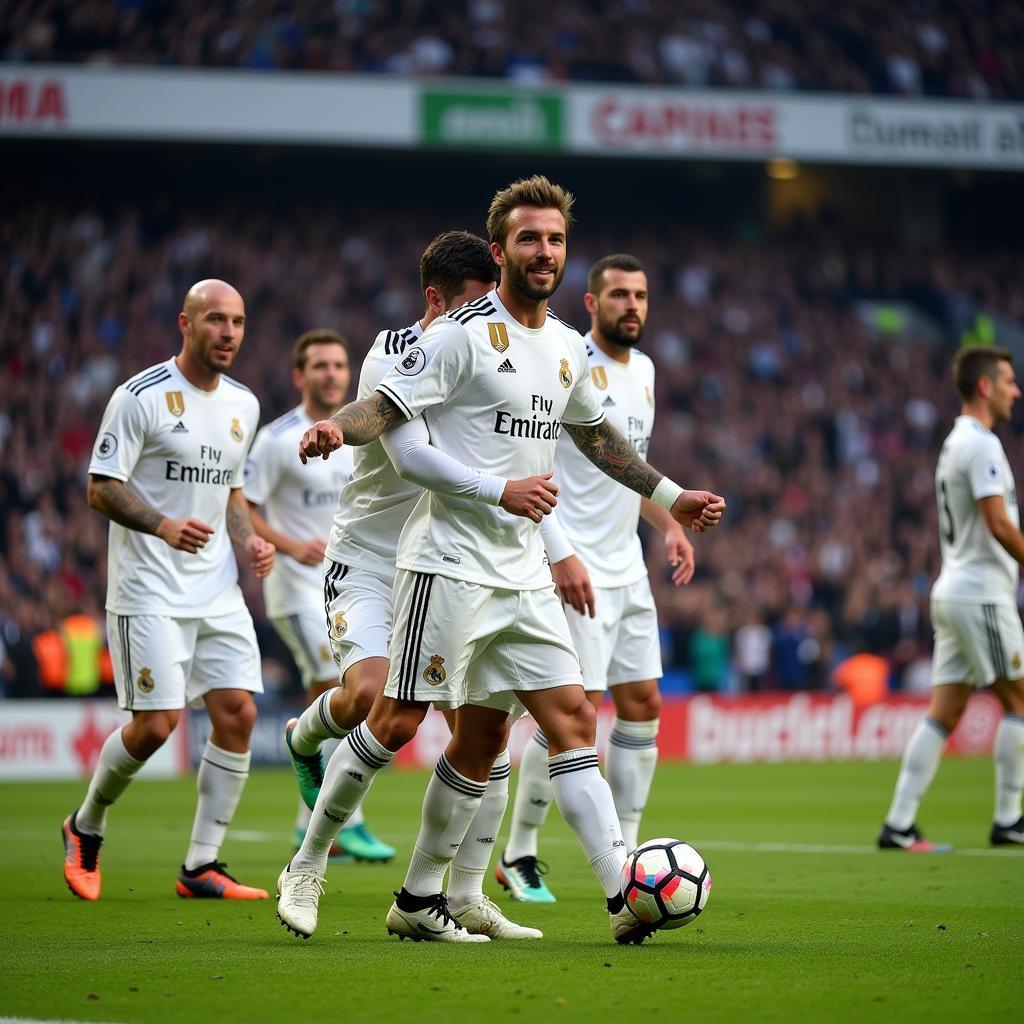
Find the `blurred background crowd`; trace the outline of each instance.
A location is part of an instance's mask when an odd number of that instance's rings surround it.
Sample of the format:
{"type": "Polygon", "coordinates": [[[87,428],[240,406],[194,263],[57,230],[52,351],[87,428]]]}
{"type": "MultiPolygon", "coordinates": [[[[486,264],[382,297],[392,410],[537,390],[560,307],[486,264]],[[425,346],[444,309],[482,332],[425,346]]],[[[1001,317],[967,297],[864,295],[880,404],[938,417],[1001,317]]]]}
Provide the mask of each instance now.
{"type": "Polygon", "coordinates": [[[0,5],[0,59],[8,61],[67,62],[303,70],[400,75],[464,75],[534,83],[575,80],[714,87],[1007,99],[1024,97],[1024,6],[1017,0],[908,0],[898,5],[881,0],[834,3],[823,0],[694,0],[684,5],[671,0],[594,0],[554,5],[543,0],[333,0],[39,0],[0,5]]]}
{"type": "MultiPolygon", "coordinates": [[[[717,489],[729,498],[728,522],[696,542],[698,571],[691,586],[676,590],[667,582],[659,540],[648,545],[671,684],[700,690],[813,689],[830,685],[839,660],[863,652],[875,659],[893,685],[913,690],[927,685],[927,594],[938,560],[933,476],[936,453],[958,407],[948,372],[960,341],[990,340],[993,318],[1024,322],[1024,257],[1019,251],[939,243],[912,252],[849,237],[825,222],[788,231],[706,232],[684,223],[665,229],[649,216],[613,226],[589,218],[572,235],[566,275],[553,307],[561,317],[586,330],[582,298],[590,262],[611,251],[630,251],[647,264],[652,308],[643,343],[658,367],[657,416],[650,461],[679,480],[717,489]]],[[[332,207],[285,199],[274,208],[230,196],[230,178],[259,169],[211,156],[199,173],[226,177],[224,199],[200,211],[173,190],[160,201],[125,196],[95,204],[74,197],[0,200],[0,663],[7,696],[28,696],[50,691],[90,692],[110,679],[102,654],[106,520],[85,505],[86,468],[102,410],[117,383],[178,351],[176,316],[186,289],[195,279],[220,275],[238,286],[248,304],[247,340],[232,373],[258,394],[266,422],[297,402],[289,377],[289,349],[296,335],[315,326],[337,328],[350,339],[355,367],[379,329],[408,326],[423,311],[416,271],[423,246],[439,229],[479,225],[482,207],[438,211],[421,199],[388,213],[352,197],[332,207]]],[[[291,663],[264,618],[258,583],[243,574],[243,584],[256,617],[270,690],[296,686],[291,663]]],[[[1024,458],[1024,437],[1018,424],[1002,432],[1013,465],[1024,458]]]]}

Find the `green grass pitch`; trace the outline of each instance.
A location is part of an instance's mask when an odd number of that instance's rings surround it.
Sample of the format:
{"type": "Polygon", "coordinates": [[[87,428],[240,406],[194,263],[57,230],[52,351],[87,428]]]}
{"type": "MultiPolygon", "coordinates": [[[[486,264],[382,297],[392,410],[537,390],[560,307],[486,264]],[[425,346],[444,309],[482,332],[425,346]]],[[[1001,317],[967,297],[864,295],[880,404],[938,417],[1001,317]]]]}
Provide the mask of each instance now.
{"type": "MultiPolygon", "coordinates": [[[[304,943],[285,932],[274,916],[274,903],[184,901],[174,896],[174,876],[183,855],[194,803],[192,781],[137,783],[114,809],[103,855],[104,895],[96,905],[75,900],[62,883],[59,824],[84,792],[81,784],[25,784],[0,786],[0,950],[0,1016],[120,1022],[370,1022],[639,1021],[1004,1021],[1018,1018],[1024,989],[1024,851],[987,850],[993,774],[990,761],[950,760],[943,765],[921,818],[931,837],[956,843],[957,853],[943,857],[880,853],[871,848],[896,772],[894,764],[710,766],[662,765],[641,835],[671,835],[691,842],[706,855],[715,882],[707,910],[696,923],[639,947],[619,948],[611,940],[600,894],[573,836],[554,812],[542,840],[557,905],[536,908],[507,901],[491,878],[486,889],[515,919],[544,929],[544,941],[460,947],[404,942],[386,936],[383,921],[415,835],[425,774],[393,771],[379,777],[366,807],[371,826],[400,849],[392,865],[331,865],[316,936],[304,943]]],[[[240,879],[270,889],[289,853],[296,790],[286,770],[256,770],[222,855],[240,879]]]]}

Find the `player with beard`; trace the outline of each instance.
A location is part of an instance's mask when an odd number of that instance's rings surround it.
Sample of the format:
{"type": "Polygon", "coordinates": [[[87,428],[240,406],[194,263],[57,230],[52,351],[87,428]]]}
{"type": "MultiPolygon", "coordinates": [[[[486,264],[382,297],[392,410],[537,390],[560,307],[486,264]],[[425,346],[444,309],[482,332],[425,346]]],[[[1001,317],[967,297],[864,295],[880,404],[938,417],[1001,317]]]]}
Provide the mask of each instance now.
{"type": "MultiPolygon", "coordinates": [[[[694,551],[682,527],[665,509],[621,486],[591,463],[565,435],[556,446],[554,472],[560,491],[559,509],[546,520],[545,543],[553,577],[566,609],[569,628],[580,660],[587,697],[597,708],[610,688],[616,712],[604,766],[627,851],[634,848],[656,765],[660,704],[658,681],[662,673],[657,615],[637,529],[640,515],[662,533],[675,585],[688,583],[694,572],[694,551]],[[607,510],[600,516],[592,515],[595,508],[607,510]]],[[[646,457],[654,420],[655,368],[649,357],[638,350],[648,313],[648,282],[641,262],[629,254],[613,254],[596,261],[589,273],[585,305],[591,317],[591,330],[586,336],[590,375],[608,421],[623,434],[641,457],[646,457]]],[[[518,900],[547,903],[556,901],[541,876],[547,869],[537,858],[538,833],[554,797],[547,769],[548,741],[539,727],[523,752],[509,842],[496,869],[497,880],[518,900]]]]}
{"type": "MultiPolygon", "coordinates": [[[[399,543],[389,681],[364,722],[348,735],[334,754],[313,813],[343,823],[360,802],[376,775],[415,734],[430,704],[472,712],[464,724],[476,734],[487,735],[524,705],[550,740],[548,766],[559,808],[577,835],[606,897],[613,938],[621,943],[642,941],[650,932],[623,904],[618,879],[626,854],[611,793],[599,770],[595,747],[597,714],[583,691],[580,665],[545,562],[538,524],[555,501],[538,502],[527,522],[495,506],[425,491],[408,519],[399,543]]],[[[500,190],[492,200],[487,223],[492,255],[503,271],[499,288],[437,321],[382,380],[371,398],[351,404],[309,430],[300,447],[301,458],[327,456],[343,444],[369,444],[390,427],[423,413],[432,445],[463,463],[509,480],[551,472],[558,435],[565,429],[595,465],[699,532],[718,524],[725,500],[707,491],[686,491],[651,468],[607,421],[591,381],[584,340],[547,308],[564,272],[572,195],[537,175],[500,190]]],[[[419,836],[406,878],[385,920],[389,932],[420,939],[466,941],[442,890],[445,873],[477,809],[498,749],[480,744],[475,758],[440,763],[427,790],[419,836]]]]}
{"type": "Polygon", "coordinates": [[[176,886],[178,896],[226,899],[266,899],[268,893],[233,880],[217,856],[247,780],[250,762],[249,741],[257,713],[252,693],[262,692],[260,657],[253,624],[239,587],[232,543],[246,553],[257,577],[266,577],[273,565],[275,548],[255,533],[242,489],[245,459],[259,420],[259,402],[250,390],[226,375],[242,345],[245,329],[245,304],[236,289],[221,280],[203,280],[190,288],[177,321],[183,344],[179,354],[140,373],[116,389],[106,409],[89,469],[88,504],[111,520],[106,608],[119,705],[133,714],[130,722],[106,738],[83,804],[63,823],[65,881],[82,900],[99,899],[101,882],[98,858],[109,809],[176,727],[184,706],[206,706],[213,727],[198,768],[198,803],[190,844],[176,886]]]}

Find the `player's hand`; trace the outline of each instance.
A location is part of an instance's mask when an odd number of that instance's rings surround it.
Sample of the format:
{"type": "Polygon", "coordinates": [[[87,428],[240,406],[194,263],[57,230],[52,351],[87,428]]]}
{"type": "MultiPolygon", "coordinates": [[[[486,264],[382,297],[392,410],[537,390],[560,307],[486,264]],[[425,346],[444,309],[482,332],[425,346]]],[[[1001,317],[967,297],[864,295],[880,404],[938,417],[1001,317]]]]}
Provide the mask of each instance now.
{"type": "Polygon", "coordinates": [[[581,615],[587,615],[591,618],[595,618],[595,596],[589,575],[582,561],[575,555],[571,555],[552,565],[551,570],[558,595],[563,602],[570,605],[581,615]]]}
{"type": "Polygon", "coordinates": [[[299,446],[299,459],[305,465],[309,458],[323,457],[326,461],[330,453],[340,448],[343,443],[343,434],[340,428],[330,420],[323,420],[316,423],[303,434],[299,446]]]}
{"type": "Polygon", "coordinates": [[[675,586],[686,585],[692,580],[695,570],[695,558],[693,546],[688,539],[683,528],[679,524],[675,524],[665,532],[664,537],[668,562],[673,568],[672,581],[675,586]]]}
{"type": "Polygon", "coordinates": [[[301,564],[307,566],[321,565],[325,556],[326,545],[325,541],[319,538],[295,541],[292,547],[286,553],[301,564]]]}
{"type": "Polygon", "coordinates": [[[529,477],[519,480],[510,480],[506,484],[499,503],[500,507],[514,515],[529,518],[535,522],[540,522],[544,516],[550,513],[557,503],[558,486],[552,481],[552,472],[542,475],[529,477]]]}
{"type": "Polygon", "coordinates": [[[189,518],[177,520],[166,518],[158,524],[155,534],[173,549],[196,554],[207,542],[214,531],[212,527],[198,519],[189,518]]]}
{"type": "Polygon", "coordinates": [[[276,553],[275,546],[254,534],[248,541],[246,546],[252,570],[256,578],[264,578],[269,574],[273,566],[276,553]]]}
{"type": "Polygon", "coordinates": [[[702,491],[682,490],[669,512],[676,521],[698,533],[705,532],[717,525],[726,507],[725,499],[711,492],[702,491]]]}

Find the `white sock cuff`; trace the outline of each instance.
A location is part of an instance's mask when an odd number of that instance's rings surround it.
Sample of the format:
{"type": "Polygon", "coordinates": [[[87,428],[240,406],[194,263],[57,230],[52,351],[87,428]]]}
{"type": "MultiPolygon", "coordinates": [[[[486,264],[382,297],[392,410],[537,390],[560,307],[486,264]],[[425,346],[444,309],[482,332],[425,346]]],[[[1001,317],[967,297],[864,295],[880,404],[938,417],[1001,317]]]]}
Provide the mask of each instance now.
{"type": "Polygon", "coordinates": [[[660,720],[656,719],[651,721],[639,722],[625,721],[615,716],[609,738],[609,744],[628,749],[643,749],[656,747],[656,738],[659,732],[660,720]]]}
{"type": "Polygon", "coordinates": [[[561,775],[598,768],[598,760],[596,747],[584,747],[576,748],[548,758],[548,766],[549,776],[552,780],[561,775]]]}
{"type": "Polygon", "coordinates": [[[923,721],[939,734],[944,740],[948,738],[950,734],[949,730],[938,721],[927,715],[923,721]]]}
{"type": "Polygon", "coordinates": [[[544,749],[548,749],[549,743],[547,738],[541,729],[539,727],[533,732],[532,739],[544,749]]]}
{"type": "Polygon", "coordinates": [[[482,798],[487,788],[487,782],[479,783],[462,775],[452,767],[446,756],[442,753],[435,768],[435,774],[440,781],[453,790],[466,796],[477,798],[482,798]]]}
{"type": "Polygon", "coordinates": [[[1012,712],[1006,712],[1002,719],[1002,724],[1010,727],[1014,727],[1024,729],[1024,715],[1017,714],[1012,712]]]}
{"type": "Polygon", "coordinates": [[[225,750],[214,744],[212,740],[208,740],[201,758],[215,767],[240,774],[248,774],[251,760],[251,751],[238,753],[225,750]]]}
{"type": "Polygon", "coordinates": [[[316,710],[318,718],[323,728],[328,734],[336,739],[343,739],[349,732],[338,725],[331,714],[330,707],[331,699],[335,691],[333,686],[318,697],[316,701],[316,710]]]}
{"type": "Polygon", "coordinates": [[[382,745],[372,734],[364,721],[349,733],[345,740],[350,746],[354,754],[370,768],[376,770],[384,767],[393,759],[394,753],[382,745]]]}
{"type": "Polygon", "coordinates": [[[492,767],[489,778],[490,781],[498,781],[509,778],[511,770],[511,758],[507,748],[496,757],[492,767]]]}
{"type": "Polygon", "coordinates": [[[117,749],[117,754],[132,771],[139,771],[146,761],[135,758],[127,749],[124,743],[123,736],[123,728],[115,730],[117,749]]]}

